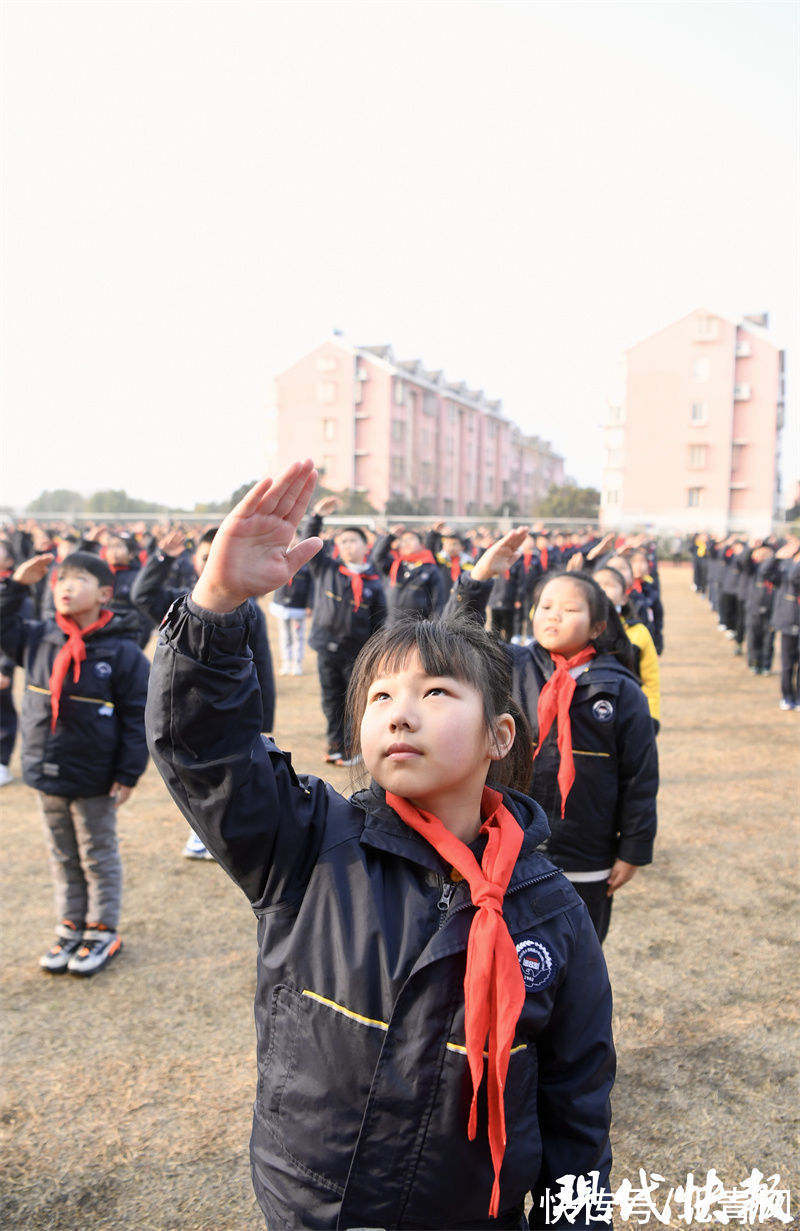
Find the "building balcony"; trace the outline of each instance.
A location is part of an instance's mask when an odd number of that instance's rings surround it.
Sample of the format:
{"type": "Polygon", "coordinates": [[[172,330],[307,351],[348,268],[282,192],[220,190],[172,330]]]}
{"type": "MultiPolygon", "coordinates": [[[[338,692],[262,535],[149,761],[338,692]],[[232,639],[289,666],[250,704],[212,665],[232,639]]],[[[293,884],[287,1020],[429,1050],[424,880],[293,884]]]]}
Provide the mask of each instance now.
{"type": "Polygon", "coordinates": [[[746,401],[751,399],[752,395],[750,383],[744,383],[734,384],[734,401],[746,401]]]}

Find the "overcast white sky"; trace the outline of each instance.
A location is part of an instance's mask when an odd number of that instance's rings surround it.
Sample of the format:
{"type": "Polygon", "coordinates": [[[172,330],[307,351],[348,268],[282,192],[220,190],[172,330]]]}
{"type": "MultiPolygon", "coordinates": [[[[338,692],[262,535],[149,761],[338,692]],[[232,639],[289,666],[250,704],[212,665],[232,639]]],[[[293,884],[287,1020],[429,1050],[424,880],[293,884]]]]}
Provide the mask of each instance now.
{"type": "Polygon", "coordinates": [[[416,358],[503,401],[506,415],[552,442],[580,484],[600,484],[602,419],[611,372],[625,347],[701,305],[733,316],[768,310],[775,339],[787,348],[789,429],[784,437],[784,485],[798,477],[798,5],[794,3],[541,3],[471,0],[314,2],[6,0],[2,7],[3,145],[2,359],[3,439],[0,504],[23,505],[45,489],[123,488],[133,497],[187,506],[224,497],[263,470],[264,416],[272,376],[339,328],[355,343],[391,343],[398,358],[416,358]]]}

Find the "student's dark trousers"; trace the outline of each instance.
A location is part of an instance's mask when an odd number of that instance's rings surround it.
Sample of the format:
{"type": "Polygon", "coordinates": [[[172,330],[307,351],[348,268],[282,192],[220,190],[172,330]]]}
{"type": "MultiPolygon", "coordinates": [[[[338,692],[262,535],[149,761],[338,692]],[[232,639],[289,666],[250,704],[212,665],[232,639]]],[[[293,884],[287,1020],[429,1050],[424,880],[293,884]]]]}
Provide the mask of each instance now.
{"type": "Polygon", "coordinates": [[[342,655],[337,651],[317,650],[317,666],[321,692],[321,703],[327,726],[326,736],[329,753],[334,751],[348,755],[348,746],[344,721],[345,699],[354,664],[354,659],[342,655]]]}
{"type": "Polygon", "coordinates": [[[793,633],[781,632],[781,691],[783,699],[795,704],[800,700],[800,681],[798,677],[800,669],[800,635],[793,633]]]}

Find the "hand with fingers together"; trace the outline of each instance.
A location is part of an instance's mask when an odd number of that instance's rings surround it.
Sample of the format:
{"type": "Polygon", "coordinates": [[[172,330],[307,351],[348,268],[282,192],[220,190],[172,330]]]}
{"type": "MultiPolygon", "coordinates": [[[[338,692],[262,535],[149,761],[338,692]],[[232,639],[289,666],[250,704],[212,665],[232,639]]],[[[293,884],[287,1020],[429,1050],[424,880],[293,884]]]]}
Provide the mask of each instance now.
{"type": "Polygon", "coordinates": [[[255,484],[223,521],[212,543],[207,562],[192,594],[194,601],[205,609],[218,612],[232,612],[247,599],[269,593],[286,584],[302,565],[308,562],[322,547],[322,539],[313,537],[291,544],[315,488],[317,477],[312,461],[294,462],[276,479],[266,478],[255,484]]]}

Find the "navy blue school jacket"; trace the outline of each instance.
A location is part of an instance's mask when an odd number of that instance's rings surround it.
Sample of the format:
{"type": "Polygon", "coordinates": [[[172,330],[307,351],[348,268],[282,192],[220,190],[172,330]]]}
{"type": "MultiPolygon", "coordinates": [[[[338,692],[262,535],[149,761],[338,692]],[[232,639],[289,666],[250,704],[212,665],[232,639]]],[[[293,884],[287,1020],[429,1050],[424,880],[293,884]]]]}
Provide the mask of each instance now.
{"type": "Polygon", "coordinates": [[[501,1174],[500,1218],[487,1218],[492,1176],[484,1096],[479,1098],[477,1139],[466,1138],[471,1088],[465,1051],[463,990],[468,934],[474,912],[466,882],[453,885],[448,864],[387,806],[383,791],[375,786],[347,800],[319,778],[295,774],[289,756],[260,735],[258,691],[247,649],[249,612],[245,606],[225,616],[203,611],[187,598],[172,609],[160,633],[152,670],[147,716],[149,746],[173,798],[214,856],[248,898],[258,921],[259,956],[255,1008],[258,1076],[250,1159],[256,1194],[269,1227],[316,1229],[380,1227],[453,1230],[522,1227],[527,1193],[538,1203],[559,1176],[598,1173],[601,1188],[609,1175],[609,1095],[614,1073],[610,991],[602,953],[585,909],[567,880],[537,849],[547,833],[542,811],[523,794],[505,793],[505,801],[524,830],[522,849],[502,905],[528,989],[511,1053],[505,1100],[508,1143],[501,1174]]]}
{"type": "MultiPolygon", "coordinates": [[[[353,660],[370,636],[382,626],[386,619],[387,605],[382,581],[375,568],[370,566],[361,574],[362,586],[361,599],[357,609],[350,576],[343,569],[342,561],[334,554],[334,544],[329,541],[324,543],[320,552],[309,561],[308,567],[314,583],[313,609],[309,643],[312,648],[340,655],[343,660],[353,660]]],[[[304,537],[319,535],[322,528],[322,517],[313,514],[304,529],[304,537]]]]}
{"type": "Polygon", "coordinates": [[[135,613],[114,616],[105,627],[89,635],[85,640],[86,656],[76,683],[71,670],[64,681],[56,730],[51,730],[51,696],[49,681],[55,657],[68,638],[53,620],[27,620],[20,614],[30,587],[10,580],[0,582],[0,645],[5,653],[26,671],[21,720],[23,777],[26,784],[45,793],[73,798],[89,798],[107,794],[114,781],[133,787],[145,769],[148,758],[143,716],[150,665],[137,644],[139,628],[135,613]]]}
{"type": "MultiPolygon", "coordinates": [[[[591,661],[577,680],[570,711],[575,780],[567,800],[563,819],[557,777],[560,761],[555,722],[533,764],[530,793],[545,810],[551,831],[545,847],[553,862],[567,871],[600,871],[611,867],[617,857],[637,866],[651,863],[657,824],[658,758],[653,724],[646,698],[636,677],[610,655],[601,655],[591,661]]],[[[555,668],[549,653],[536,643],[530,646],[507,645],[513,667],[513,692],[531,727],[535,750],[538,746],[538,695],[555,668]]],[[[490,583],[463,579],[449,602],[455,607],[462,606],[483,620],[490,583]]]]}

